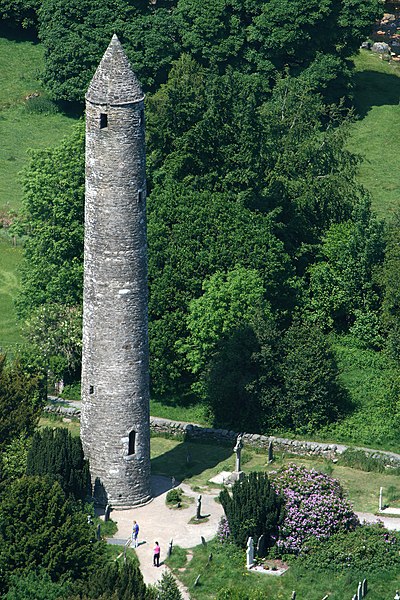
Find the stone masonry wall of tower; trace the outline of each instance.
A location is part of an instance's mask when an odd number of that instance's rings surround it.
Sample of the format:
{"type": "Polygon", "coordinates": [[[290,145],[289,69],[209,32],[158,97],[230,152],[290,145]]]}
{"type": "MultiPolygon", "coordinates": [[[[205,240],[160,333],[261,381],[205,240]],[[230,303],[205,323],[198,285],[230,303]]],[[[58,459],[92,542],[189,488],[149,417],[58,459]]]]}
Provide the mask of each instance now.
{"type": "Polygon", "coordinates": [[[89,460],[95,498],[102,504],[108,503],[113,506],[128,507],[146,502],[151,498],[150,475],[149,380],[147,306],[147,262],[144,116],[143,93],[118,40],[115,35],[96,72],[86,96],[86,175],[83,344],[82,369],[82,405],[81,434],[85,455],[89,460]]]}

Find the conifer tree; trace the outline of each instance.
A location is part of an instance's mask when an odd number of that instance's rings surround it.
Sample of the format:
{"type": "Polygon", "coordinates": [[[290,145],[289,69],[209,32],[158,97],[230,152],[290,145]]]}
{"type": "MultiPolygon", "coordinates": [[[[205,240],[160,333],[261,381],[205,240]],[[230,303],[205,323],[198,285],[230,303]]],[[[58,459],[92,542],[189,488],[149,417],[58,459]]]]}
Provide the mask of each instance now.
{"type": "Polygon", "coordinates": [[[278,534],[278,528],[283,519],[284,513],[284,500],[273,488],[266,473],[252,472],[240,481],[236,481],[232,489],[232,495],[225,489],[221,492],[219,497],[225,512],[234,541],[239,547],[245,547],[248,537],[258,538],[265,534],[267,547],[272,547],[278,534]]]}

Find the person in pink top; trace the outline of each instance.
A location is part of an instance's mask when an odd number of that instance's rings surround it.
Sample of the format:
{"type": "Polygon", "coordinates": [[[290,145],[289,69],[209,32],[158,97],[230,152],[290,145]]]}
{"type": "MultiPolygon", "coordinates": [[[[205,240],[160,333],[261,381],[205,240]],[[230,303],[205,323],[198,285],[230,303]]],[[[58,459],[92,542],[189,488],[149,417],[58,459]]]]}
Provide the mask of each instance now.
{"type": "Polygon", "coordinates": [[[160,547],[158,541],[156,541],[155,544],[155,546],[153,550],[153,566],[159,567],[160,549],[160,547]]]}

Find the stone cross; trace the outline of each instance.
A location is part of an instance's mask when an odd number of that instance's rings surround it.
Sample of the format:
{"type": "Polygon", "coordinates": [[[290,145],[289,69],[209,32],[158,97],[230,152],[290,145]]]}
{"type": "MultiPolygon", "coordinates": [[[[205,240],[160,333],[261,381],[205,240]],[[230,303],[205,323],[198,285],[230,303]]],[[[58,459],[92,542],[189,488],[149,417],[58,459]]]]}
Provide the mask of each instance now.
{"type": "Polygon", "coordinates": [[[359,582],[357,590],[357,600],[362,600],[363,597],[362,592],[362,582],[359,582]]]}
{"type": "Polygon", "coordinates": [[[247,542],[246,557],[246,563],[247,569],[249,569],[253,566],[254,562],[254,553],[253,538],[249,537],[247,542]]]}
{"type": "Polygon", "coordinates": [[[383,502],[382,498],[383,494],[383,489],[384,488],[380,487],[379,498],[379,511],[382,511],[383,509],[383,502]]]}
{"type": "Polygon", "coordinates": [[[265,558],[267,549],[266,544],[266,538],[265,534],[262,534],[259,538],[257,544],[257,556],[261,558],[265,558]]]}
{"type": "Polygon", "coordinates": [[[268,463],[269,463],[273,462],[274,457],[273,456],[273,446],[272,439],[269,443],[268,448],[268,463]]]}
{"type": "Polygon", "coordinates": [[[234,450],[236,454],[236,462],[235,471],[240,473],[241,469],[241,451],[243,447],[242,436],[243,438],[242,434],[237,435],[236,444],[234,450]]]}
{"type": "Polygon", "coordinates": [[[366,596],[368,589],[367,583],[367,579],[365,578],[362,582],[362,597],[364,598],[366,596]]]}
{"type": "Polygon", "coordinates": [[[202,497],[200,494],[197,499],[196,517],[196,519],[200,519],[201,517],[201,503],[202,497]]]}

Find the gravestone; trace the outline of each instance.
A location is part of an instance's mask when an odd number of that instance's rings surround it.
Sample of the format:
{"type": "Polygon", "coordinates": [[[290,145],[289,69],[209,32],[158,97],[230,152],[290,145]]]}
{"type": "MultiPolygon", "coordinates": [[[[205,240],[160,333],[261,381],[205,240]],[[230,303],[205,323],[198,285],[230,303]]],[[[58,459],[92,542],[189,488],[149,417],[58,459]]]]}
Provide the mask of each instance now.
{"type": "Polygon", "coordinates": [[[396,594],[395,595],[394,600],[400,600],[400,594],[398,590],[396,590],[396,594]]]}
{"type": "Polygon", "coordinates": [[[265,558],[267,551],[267,542],[265,534],[262,534],[259,538],[257,544],[257,556],[261,558],[265,558]]]}
{"type": "Polygon", "coordinates": [[[194,581],[194,586],[195,588],[198,584],[200,579],[200,573],[196,578],[195,583],[194,581]]]}
{"type": "Polygon", "coordinates": [[[207,543],[204,537],[202,535],[201,537],[201,542],[204,547],[208,546],[207,545],[207,543]]]}
{"type": "Polygon", "coordinates": [[[362,584],[363,583],[359,582],[357,590],[357,600],[362,600],[363,596],[362,595],[362,584]]]}
{"type": "Polygon", "coordinates": [[[272,461],[274,460],[273,453],[273,445],[272,441],[270,441],[268,447],[268,463],[274,462],[272,461]]]}
{"type": "Polygon", "coordinates": [[[110,519],[110,512],[111,508],[109,504],[107,504],[105,509],[104,520],[106,522],[108,522],[110,519]]]}
{"type": "Polygon", "coordinates": [[[383,509],[383,489],[384,488],[380,487],[379,498],[379,511],[382,511],[383,509]]]}
{"type": "Polygon", "coordinates": [[[196,517],[196,519],[200,519],[201,517],[201,501],[202,497],[200,494],[197,499],[196,517]]]}
{"type": "Polygon", "coordinates": [[[253,566],[254,562],[254,551],[253,538],[249,537],[247,542],[246,557],[246,563],[247,569],[249,569],[253,566]]]}
{"type": "Polygon", "coordinates": [[[296,591],[293,591],[292,593],[291,600],[296,600],[296,591]]]}
{"type": "Polygon", "coordinates": [[[366,596],[368,589],[367,583],[367,579],[365,578],[362,583],[362,597],[364,598],[366,596]]]}
{"type": "Polygon", "coordinates": [[[96,538],[99,542],[101,539],[101,526],[102,525],[98,524],[96,530],[96,538]]]}
{"type": "Polygon", "coordinates": [[[173,544],[173,540],[171,539],[169,543],[167,554],[169,558],[170,557],[172,553],[173,544]]]}
{"type": "Polygon", "coordinates": [[[171,479],[171,488],[175,488],[176,482],[176,480],[174,476],[172,476],[171,479]]]}

